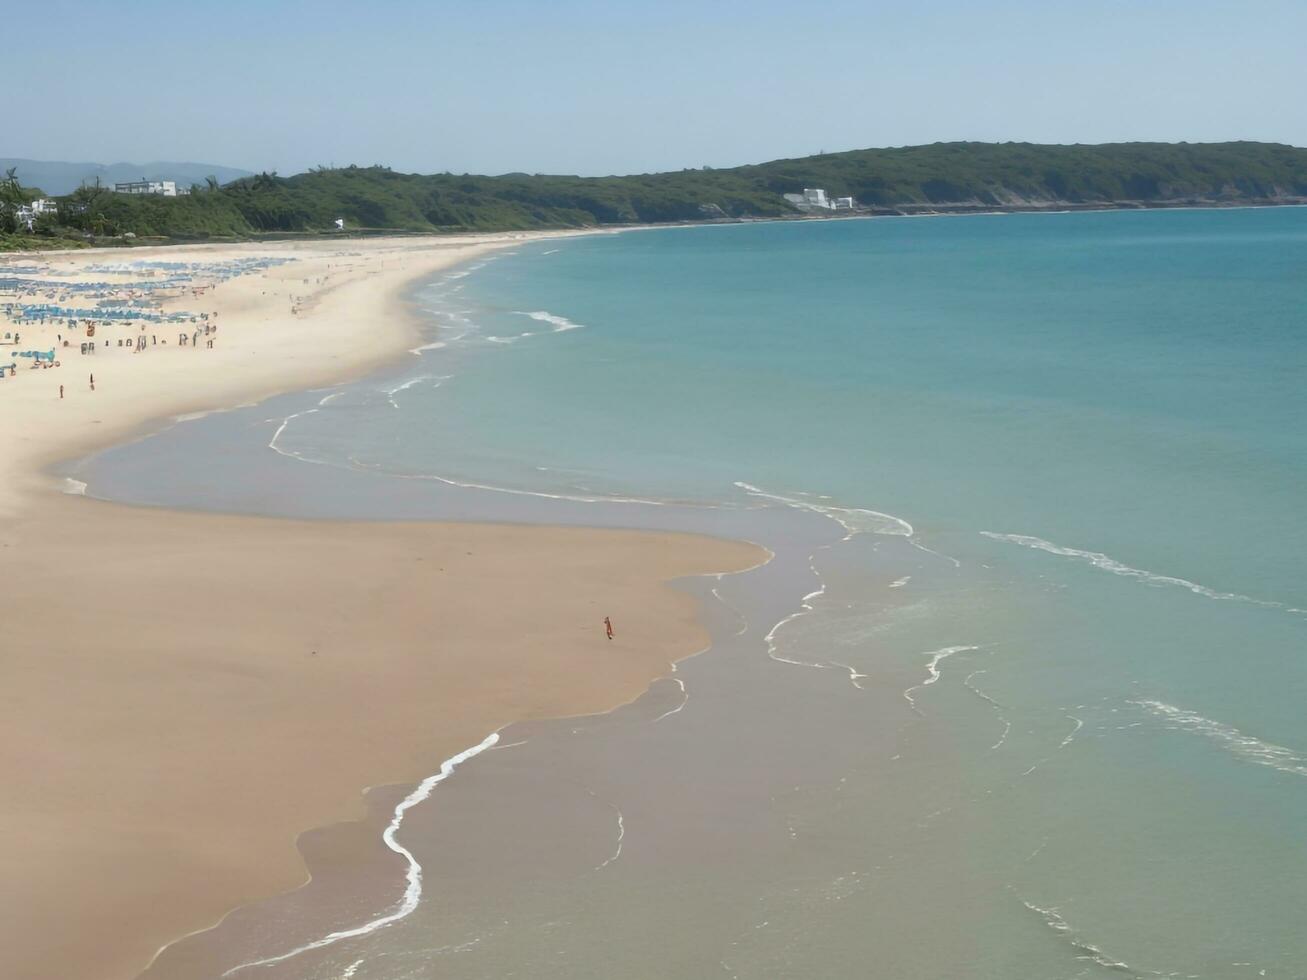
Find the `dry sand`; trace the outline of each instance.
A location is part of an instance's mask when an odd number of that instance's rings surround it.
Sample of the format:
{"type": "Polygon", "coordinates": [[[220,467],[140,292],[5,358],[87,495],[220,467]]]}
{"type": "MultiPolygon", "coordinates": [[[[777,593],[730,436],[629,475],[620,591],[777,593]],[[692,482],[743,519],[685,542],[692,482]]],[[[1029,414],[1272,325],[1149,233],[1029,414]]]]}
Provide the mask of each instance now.
{"type": "MultiPolygon", "coordinates": [[[[217,408],[349,376],[402,353],[417,335],[399,294],[413,280],[521,236],[167,250],[170,261],[266,254],[294,255],[295,263],[228,282],[180,306],[220,312],[216,349],[62,356],[62,367],[0,381],[0,780],[7,789],[0,801],[0,975],[9,980],[128,980],[168,941],[212,924],[233,907],[295,887],[306,877],[294,840],[304,829],[361,817],[364,787],[423,778],[440,762],[510,721],[602,711],[638,696],[670,663],[707,643],[693,600],[666,585],[677,576],[747,568],[764,557],[754,546],[686,536],[615,531],[446,524],[302,522],[130,508],[54,493],[44,465],[137,432],[152,419],[217,408]],[[613,617],[618,637],[609,643],[601,626],[605,614],[613,617]]],[[[152,257],[135,250],[55,258],[72,266],[152,257]]]]}

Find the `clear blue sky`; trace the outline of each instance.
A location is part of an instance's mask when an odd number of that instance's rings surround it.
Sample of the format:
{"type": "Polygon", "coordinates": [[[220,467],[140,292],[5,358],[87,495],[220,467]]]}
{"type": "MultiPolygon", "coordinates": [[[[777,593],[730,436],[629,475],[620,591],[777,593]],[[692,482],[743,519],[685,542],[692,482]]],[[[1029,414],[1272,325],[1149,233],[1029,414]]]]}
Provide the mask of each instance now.
{"type": "Polygon", "coordinates": [[[1257,139],[1307,145],[1307,0],[938,0],[799,3],[660,0],[355,0],[214,0],[210,2],[19,0],[4,16],[6,43],[3,69],[6,115],[0,155],[95,162],[189,160],[292,173],[317,164],[384,163],[405,171],[621,173],[743,163],[832,150],[961,139],[1054,142],[1257,139]]]}

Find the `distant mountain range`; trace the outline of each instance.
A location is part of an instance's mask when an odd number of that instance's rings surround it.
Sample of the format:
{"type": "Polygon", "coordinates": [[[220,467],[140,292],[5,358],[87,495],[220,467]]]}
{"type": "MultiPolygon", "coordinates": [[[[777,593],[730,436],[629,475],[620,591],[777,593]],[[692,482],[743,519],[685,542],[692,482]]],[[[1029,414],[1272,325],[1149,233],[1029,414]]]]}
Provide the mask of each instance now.
{"type": "Polygon", "coordinates": [[[220,184],[251,175],[251,171],[205,163],[177,162],[117,163],[109,164],[45,161],[17,158],[0,158],[0,172],[16,167],[18,180],[24,187],[36,187],[51,195],[69,194],[84,183],[94,183],[97,176],[104,185],[143,179],[170,180],[187,187],[194,183],[203,184],[208,176],[214,176],[220,184]]]}

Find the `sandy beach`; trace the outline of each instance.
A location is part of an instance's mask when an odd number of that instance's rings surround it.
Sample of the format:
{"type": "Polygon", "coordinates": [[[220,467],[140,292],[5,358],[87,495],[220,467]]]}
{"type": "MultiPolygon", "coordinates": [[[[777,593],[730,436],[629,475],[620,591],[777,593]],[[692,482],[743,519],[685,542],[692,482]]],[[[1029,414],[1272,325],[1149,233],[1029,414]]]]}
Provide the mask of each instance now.
{"type": "Polygon", "coordinates": [[[0,775],[8,789],[0,806],[6,885],[0,904],[0,973],[15,980],[125,980],[140,973],[164,944],[214,923],[234,907],[296,887],[306,874],[294,841],[303,830],[360,818],[365,787],[421,780],[443,761],[511,721],[604,711],[637,696],[674,661],[706,645],[694,600],[667,585],[676,577],[753,567],[765,556],[754,546],[677,534],[461,524],[309,522],[129,508],[62,493],[47,467],[187,413],[210,411],[347,378],[404,354],[420,336],[402,294],[415,280],[523,240],[511,235],[98,251],[6,259],[0,273],[60,284],[136,281],[127,262],[191,263],[194,280],[160,292],[153,308],[168,324],[98,326],[96,354],[82,354],[83,330],[64,348],[69,322],[0,324],[0,333],[21,332],[19,348],[54,350],[59,367],[20,366],[0,384],[0,579],[5,597],[0,775]],[[142,351],[116,344],[128,337],[150,337],[142,351]],[[610,642],[602,629],[607,614],[618,630],[610,642]]]}

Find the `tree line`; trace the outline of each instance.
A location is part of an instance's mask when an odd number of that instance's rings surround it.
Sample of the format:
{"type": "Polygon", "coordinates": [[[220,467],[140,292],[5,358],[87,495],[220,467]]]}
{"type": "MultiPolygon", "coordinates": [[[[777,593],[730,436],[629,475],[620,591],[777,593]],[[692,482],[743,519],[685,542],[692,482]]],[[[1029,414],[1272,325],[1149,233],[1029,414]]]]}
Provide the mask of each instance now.
{"type": "MultiPolygon", "coordinates": [[[[1107,205],[1168,206],[1202,203],[1286,203],[1307,200],[1307,150],[1278,144],[1233,142],[1212,144],[1135,143],[1067,146],[1018,143],[940,143],[923,146],[828,153],[741,167],[620,176],[402,174],[380,165],[317,168],[287,178],[270,171],[221,185],[213,177],[180,197],[118,194],[94,184],[59,199],[59,215],[44,225],[42,233],[87,238],[122,236],[198,239],[328,231],[343,217],[347,228],[421,232],[579,227],[787,216],[797,211],[782,195],[822,186],[830,196],[852,196],[864,209],[878,212],[1107,205]]],[[[13,231],[4,222],[28,191],[12,173],[0,192],[0,231],[13,231]]]]}

